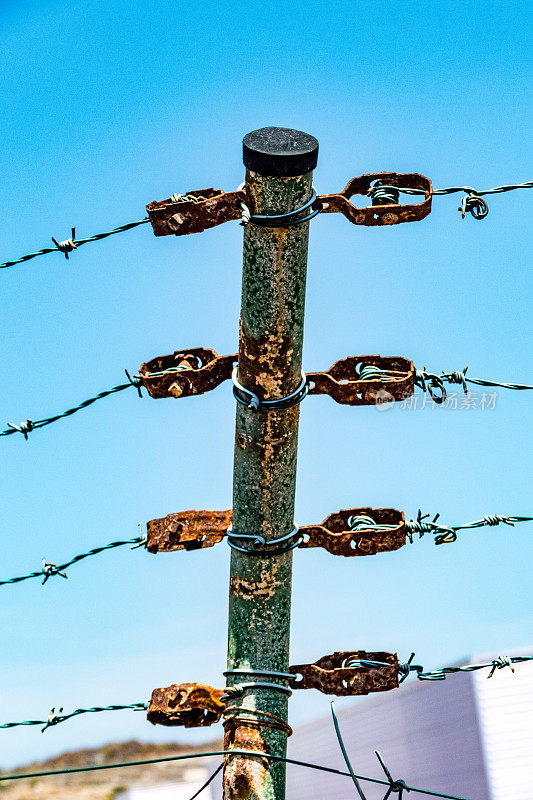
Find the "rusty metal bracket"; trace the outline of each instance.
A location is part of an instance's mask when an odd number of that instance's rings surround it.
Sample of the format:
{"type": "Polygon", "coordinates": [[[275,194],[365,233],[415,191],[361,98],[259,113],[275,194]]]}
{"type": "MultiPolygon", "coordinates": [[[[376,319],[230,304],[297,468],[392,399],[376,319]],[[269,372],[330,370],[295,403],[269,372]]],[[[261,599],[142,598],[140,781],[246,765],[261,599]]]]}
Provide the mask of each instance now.
{"type": "MultiPolygon", "coordinates": [[[[404,514],[394,509],[377,509],[362,507],[342,510],[328,516],[321,525],[304,525],[298,528],[299,548],[321,547],[333,554],[347,557],[373,555],[377,553],[397,550],[405,544],[407,535],[404,514]]],[[[146,549],[152,553],[199,549],[211,547],[225,539],[232,520],[232,511],[189,510],[181,512],[172,513],[163,518],[150,520],[147,524],[146,549]]]]}
{"type": "Polygon", "coordinates": [[[199,727],[208,726],[219,721],[225,708],[225,703],[220,699],[225,691],[208,686],[195,683],[185,683],[178,685],[174,684],[168,687],[155,689],[152,694],[147,715],[147,719],[153,724],[169,726],[199,727]]]}
{"type": "Polygon", "coordinates": [[[170,514],[164,518],[151,520],[147,523],[147,535],[146,548],[150,553],[167,552],[181,550],[192,550],[211,547],[224,539],[232,520],[232,511],[189,510],[183,512],[170,514]]]}
{"type": "Polygon", "coordinates": [[[327,394],[338,403],[350,405],[368,405],[386,401],[401,400],[412,395],[414,391],[415,368],[412,361],[401,357],[382,357],[378,355],[351,356],[336,362],[325,372],[308,373],[309,395],[327,394]],[[361,380],[360,375],[362,369],[371,366],[375,367],[384,372],[382,376],[371,379],[361,380]]]}
{"type": "Polygon", "coordinates": [[[340,212],[353,224],[369,226],[382,225],[390,225],[421,220],[431,212],[432,192],[432,185],[430,180],[421,174],[415,173],[403,174],[391,172],[367,174],[351,180],[342,192],[335,194],[328,194],[319,196],[318,200],[322,202],[322,213],[331,213],[340,212]],[[354,195],[367,195],[372,186],[376,181],[395,187],[421,190],[425,192],[425,198],[421,203],[411,204],[401,204],[395,203],[375,205],[360,208],[356,207],[349,200],[354,195]]]}
{"type": "Polygon", "coordinates": [[[157,357],[141,365],[139,375],[151,398],[183,397],[201,394],[216,388],[222,382],[231,378],[233,364],[237,361],[238,355],[220,356],[213,350],[208,348],[194,348],[186,350],[176,351],[172,354],[157,357]]]}
{"type": "Polygon", "coordinates": [[[201,232],[208,228],[214,227],[230,220],[239,220],[242,215],[241,203],[247,202],[247,196],[244,190],[225,192],[219,189],[209,188],[189,191],[185,194],[159,201],[150,202],[146,207],[149,218],[156,236],[176,235],[176,236],[201,232]]]}
{"type": "MultiPolygon", "coordinates": [[[[414,393],[415,368],[410,360],[400,357],[382,357],[378,355],[363,356],[351,356],[336,362],[326,371],[307,373],[306,377],[310,395],[327,394],[338,403],[350,405],[366,405],[405,399],[414,393]],[[361,371],[376,367],[376,377],[361,379],[361,371]]],[[[155,358],[142,364],[139,371],[139,377],[152,398],[183,397],[201,394],[213,389],[232,376],[233,367],[237,363],[238,355],[220,356],[211,348],[191,348],[155,358]]]]}
{"type": "Polygon", "coordinates": [[[316,689],[324,693],[340,696],[363,695],[373,692],[387,691],[399,687],[397,654],[382,652],[369,652],[361,650],[337,652],[323,657],[314,663],[290,666],[289,671],[296,676],[288,682],[292,689],[316,689]],[[347,666],[350,661],[379,662],[379,666],[347,666]]]}
{"type": "Polygon", "coordinates": [[[322,547],[332,554],[348,557],[373,555],[380,552],[397,550],[406,543],[405,519],[403,513],[394,509],[374,509],[365,507],[341,510],[328,516],[321,525],[299,527],[302,538],[299,548],[322,547]],[[374,521],[376,527],[370,524],[366,527],[358,525],[357,528],[352,528],[352,518],[367,517],[374,521]]]}

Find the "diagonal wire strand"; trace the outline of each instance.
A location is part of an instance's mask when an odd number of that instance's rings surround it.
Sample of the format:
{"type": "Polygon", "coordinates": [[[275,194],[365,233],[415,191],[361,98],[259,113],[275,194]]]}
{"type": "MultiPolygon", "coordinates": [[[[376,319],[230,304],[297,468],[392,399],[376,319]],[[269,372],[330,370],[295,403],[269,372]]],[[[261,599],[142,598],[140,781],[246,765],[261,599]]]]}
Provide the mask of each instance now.
{"type": "Polygon", "coordinates": [[[141,395],[142,380],[136,375],[132,379],[127,371],[126,372],[129,382],[118,385],[108,390],[102,392],[61,413],[48,418],[34,421],[29,419],[17,425],[12,423],[8,423],[8,428],[0,432],[0,436],[7,436],[18,432],[23,434],[25,439],[28,440],[28,435],[32,430],[40,428],[55,422],[71,415],[91,405],[95,402],[110,395],[127,389],[132,386],[137,389],[140,397],[141,395]]]}
{"type": "Polygon", "coordinates": [[[63,253],[68,259],[68,253],[87,243],[97,241],[108,237],[112,235],[126,231],[148,222],[150,218],[146,217],[141,220],[125,224],[109,231],[100,233],[86,238],[78,239],[72,238],[59,243],[54,239],[56,246],[52,247],[44,248],[38,251],[24,255],[18,259],[0,264],[0,269],[6,268],[27,261],[36,257],[54,252],[58,252],[63,253]]]}
{"type": "Polygon", "coordinates": [[[110,549],[127,545],[132,545],[136,547],[144,545],[146,541],[145,536],[140,536],[131,539],[115,541],[103,546],[94,548],[89,551],[77,555],[70,560],[62,564],[58,565],[51,563],[46,563],[44,559],[42,569],[23,576],[20,576],[0,581],[0,586],[18,583],[33,578],[40,577],[44,577],[43,586],[49,578],[55,575],[60,575],[64,578],[69,577],[63,572],[70,566],[86,558],[93,556],[110,549]]]}

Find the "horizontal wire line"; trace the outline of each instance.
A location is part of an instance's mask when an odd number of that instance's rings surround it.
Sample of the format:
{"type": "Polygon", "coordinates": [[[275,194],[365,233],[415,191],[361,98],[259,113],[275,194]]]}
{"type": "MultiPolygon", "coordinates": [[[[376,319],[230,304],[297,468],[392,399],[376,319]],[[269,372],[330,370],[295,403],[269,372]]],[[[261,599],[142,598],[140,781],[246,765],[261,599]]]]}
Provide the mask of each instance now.
{"type": "Polygon", "coordinates": [[[55,708],[52,709],[47,720],[28,720],[17,722],[12,722],[0,724],[0,729],[9,729],[22,726],[29,726],[44,725],[43,732],[49,727],[52,727],[76,716],[88,713],[97,713],[109,711],[130,710],[147,710],[149,704],[145,702],[125,705],[112,705],[101,707],[80,708],[68,714],[62,714],[62,707],[56,715],[55,708]]]}
{"type": "MultiPolygon", "coordinates": [[[[134,386],[139,391],[143,384],[141,379],[137,376],[130,378],[128,373],[129,382],[101,392],[96,395],[61,413],[48,418],[34,421],[29,419],[19,424],[8,423],[8,428],[0,432],[0,437],[20,433],[27,439],[30,432],[72,415],[96,402],[114,393],[122,391],[134,386]]],[[[497,387],[514,390],[533,390],[533,385],[507,383],[466,377],[466,369],[451,373],[442,373],[438,375],[422,370],[416,370],[415,383],[418,387],[427,391],[426,380],[430,388],[443,388],[444,381],[454,384],[462,384],[465,388],[465,382],[491,387],[497,387]]],[[[360,376],[360,380],[380,379],[380,372],[384,381],[390,379],[390,373],[373,366],[362,368],[360,376]]],[[[177,370],[173,368],[160,373],[151,373],[149,377],[153,377],[177,370]]],[[[436,402],[443,402],[440,398],[436,402]]],[[[430,392],[435,401],[435,396],[430,392]]]]}
{"type": "MultiPolygon", "coordinates": [[[[4,781],[64,774],[69,774],[117,768],[128,767],[206,757],[235,755],[252,756],[314,769],[344,776],[351,777],[350,773],[345,771],[312,763],[251,750],[224,750],[220,751],[210,751],[202,753],[188,754],[115,764],[73,768],[61,770],[55,770],[33,773],[0,776],[0,781],[4,781]]],[[[445,798],[445,800],[470,800],[464,797],[413,787],[406,787],[406,790],[437,797],[445,798]]],[[[389,782],[379,779],[360,775],[356,775],[357,779],[389,787],[389,782]]]]}
{"type": "MultiPolygon", "coordinates": [[[[40,256],[55,252],[63,253],[68,259],[68,254],[86,243],[97,241],[118,233],[129,230],[150,221],[148,216],[140,220],[125,224],[111,230],[80,239],[71,238],[57,243],[55,247],[44,248],[38,251],[27,254],[15,260],[6,262],[0,264],[0,269],[7,268],[40,256]]],[[[511,184],[478,191],[469,186],[451,187],[432,190],[431,195],[446,195],[459,192],[464,192],[469,195],[479,197],[490,194],[502,193],[519,189],[533,188],[533,181],[529,181],[518,184],[511,184]]],[[[378,187],[372,187],[369,191],[370,196],[374,192],[382,192],[388,190],[414,195],[426,195],[425,190],[383,185],[378,187]]]]}
{"type": "Polygon", "coordinates": [[[87,243],[97,241],[118,233],[126,231],[148,222],[150,218],[146,217],[141,220],[125,224],[106,232],[101,233],[82,239],[71,239],[59,243],[54,247],[45,248],[35,252],[24,255],[18,259],[0,264],[0,269],[9,267],[29,260],[35,257],[55,252],[59,252],[65,254],[68,258],[68,253],[87,243]]]}

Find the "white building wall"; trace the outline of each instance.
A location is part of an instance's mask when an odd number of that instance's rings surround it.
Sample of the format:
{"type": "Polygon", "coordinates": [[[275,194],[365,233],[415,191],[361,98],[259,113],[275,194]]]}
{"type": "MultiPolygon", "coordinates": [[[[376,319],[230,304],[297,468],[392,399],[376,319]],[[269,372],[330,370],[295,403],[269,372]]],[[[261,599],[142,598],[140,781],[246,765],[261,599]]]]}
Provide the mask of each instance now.
{"type": "MultiPolygon", "coordinates": [[[[473,682],[479,717],[482,743],[491,792],[491,800],[533,800],[533,662],[516,664],[514,674],[507,668],[496,671],[491,679],[487,679],[487,671],[472,673],[473,682]]],[[[474,657],[474,662],[483,662],[495,656],[474,657]]],[[[531,650],[510,655],[533,655],[531,650]]]]}

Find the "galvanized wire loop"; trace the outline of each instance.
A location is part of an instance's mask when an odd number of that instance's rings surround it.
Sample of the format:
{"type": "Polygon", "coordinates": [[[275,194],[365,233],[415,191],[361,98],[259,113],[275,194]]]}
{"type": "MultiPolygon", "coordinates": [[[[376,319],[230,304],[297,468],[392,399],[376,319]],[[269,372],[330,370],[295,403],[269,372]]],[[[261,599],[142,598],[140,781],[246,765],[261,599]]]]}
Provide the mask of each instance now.
{"type": "Polygon", "coordinates": [[[313,187],[310,199],[300,207],[292,211],[280,214],[273,215],[253,214],[245,204],[240,204],[246,217],[246,223],[244,214],[240,224],[246,224],[250,223],[264,227],[287,227],[304,223],[315,217],[322,209],[322,203],[318,200],[315,188],[313,187]],[[310,213],[302,217],[298,215],[316,205],[310,213]]]}
{"type": "Polygon", "coordinates": [[[414,383],[425,392],[428,391],[431,397],[436,404],[442,404],[446,398],[446,390],[443,381],[443,377],[427,372],[425,367],[421,370],[415,370],[415,376],[414,383]]]}
{"type": "Polygon", "coordinates": [[[235,668],[233,669],[229,669],[223,672],[224,677],[232,675],[259,675],[265,677],[283,678],[289,680],[294,678],[294,674],[271,670],[264,670],[249,668],[235,668]]]}
{"type": "Polygon", "coordinates": [[[226,687],[225,694],[220,697],[220,700],[224,702],[231,698],[240,696],[246,691],[257,688],[269,689],[283,693],[288,696],[292,696],[292,690],[285,686],[280,684],[260,681],[249,682],[233,685],[235,686],[226,687]]]}
{"type": "Polygon", "coordinates": [[[224,723],[224,727],[236,727],[242,724],[256,726],[267,727],[283,731],[290,737],[293,732],[291,726],[279,716],[259,709],[252,709],[242,706],[231,706],[222,712],[225,718],[224,723]],[[251,715],[258,715],[257,717],[249,716],[251,715]]]}
{"type": "Polygon", "coordinates": [[[307,395],[309,390],[309,386],[306,375],[303,371],[301,381],[297,388],[287,396],[278,399],[270,400],[262,400],[253,392],[245,388],[238,380],[238,365],[236,365],[232,371],[233,393],[237,402],[254,411],[275,411],[286,410],[300,403],[307,395]]]}
{"type": "Polygon", "coordinates": [[[289,534],[268,541],[262,536],[258,534],[242,534],[233,532],[231,525],[227,531],[226,536],[229,546],[233,549],[246,554],[259,557],[278,555],[288,552],[296,548],[300,543],[302,538],[299,534],[299,530],[296,525],[289,534]],[[235,540],[245,540],[251,543],[252,547],[245,547],[235,544],[235,540]]]}
{"type": "Polygon", "coordinates": [[[462,219],[464,219],[467,212],[471,213],[474,218],[478,220],[482,219],[487,216],[489,211],[487,202],[474,190],[470,190],[468,194],[465,194],[460,207],[458,209],[462,215],[462,219]]]}

